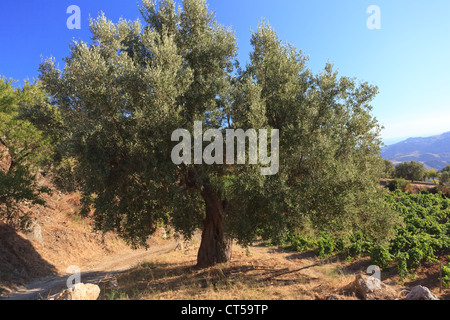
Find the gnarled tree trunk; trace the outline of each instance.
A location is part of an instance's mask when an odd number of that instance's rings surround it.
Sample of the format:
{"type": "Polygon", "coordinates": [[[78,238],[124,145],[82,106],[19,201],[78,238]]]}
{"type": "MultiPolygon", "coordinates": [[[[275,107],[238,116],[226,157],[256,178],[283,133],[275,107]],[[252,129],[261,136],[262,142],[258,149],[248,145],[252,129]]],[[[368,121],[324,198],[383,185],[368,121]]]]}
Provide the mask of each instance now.
{"type": "Polygon", "coordinates": [[[197,267],[205,268],[230,261],[232,254],[232,242],[230,238],[228,238],[225,232],[224,213],[224,205],[222,200],[214,192],[209,185],[206,185],[201,193],[206,205],[206,217],[203,223],[203,228],[202,239],[197,259],[197,267]]]}

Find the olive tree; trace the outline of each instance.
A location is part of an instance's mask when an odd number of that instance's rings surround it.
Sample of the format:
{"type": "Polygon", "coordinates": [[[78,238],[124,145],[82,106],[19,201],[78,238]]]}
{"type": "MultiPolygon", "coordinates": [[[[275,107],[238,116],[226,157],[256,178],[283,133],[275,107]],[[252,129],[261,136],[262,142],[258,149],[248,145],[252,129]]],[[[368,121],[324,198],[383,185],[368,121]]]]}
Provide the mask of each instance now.
{"type": "Polygon", "coordinates": [[[443,169],[439,171],[438,176],[441,184],[446,184],[450,182],[450,165],[448,165],[443,168],[443,169]]]}
{"type": "MultiPolygon", "coordinates": [[[[357,230],[383,238],[389,234],[394,219],[384,206],[382,190],[378,188],[378,175],[381,169],[379,125],[371,115],[370,102],[377,93],[377,88],[337,74],[329,63],[320,74],[314,75],[306,66],[307,58],[293,46],[281,42],[273,29],[263,22],[253,34],[251,60],[245,68],[236,67],[237,46],[233,31],[219,24],[204,0],[184,0],[181,8],[176,8],[172,0],[162,0],[157,3],[144,0],[140,9],[144,20],[111,22],[103,15],[91,21],[92,43],[74,42],[63,70],[58,70],[51,58],[40,65],[40,78],[61,112],[67,131],[62,143],[76,162],[74,170],[79,178],[86,212],[92,207],[97,229],[107,231],[113,229],[135,246],[144,244],[160,222],[171,225],[186,237],[191,237],[198,228],[204,229],[197,261],[200,268],[231,260],[233,239],[246,246],[256,237],[277,238],[288,230],[297,230],[308,223],[316,230],[346,234],[357,230]],[[269,145],[279,156],[279,167],[275,175],[260,174],[267,164],[262,162],[241,164],[182,161],[173,163],[173,150],[181,140],[173,139],[174,132],[180,129],[192,131],[198,124],[205,135],[213,129],[218,130],[226,137],[230,130],[263,130],[279,130],[279,146],[269,145]]],[[[190,145],[194,150],[184,150],[183,156],[194,154],[196,150],[218,145],[228,139],[215,136],[190,145]]]]}
{"type": "Polygon", "coordinates": [[[423,181],[425,178],[426,174],[426,170],[424,164],[416,161],[409,161],[411,162],[407,162],[401,163],[396,165],[395,170],[395,175],[397,178],[401,178],[412,181],[412,182],[417,181],[423,181]]]}

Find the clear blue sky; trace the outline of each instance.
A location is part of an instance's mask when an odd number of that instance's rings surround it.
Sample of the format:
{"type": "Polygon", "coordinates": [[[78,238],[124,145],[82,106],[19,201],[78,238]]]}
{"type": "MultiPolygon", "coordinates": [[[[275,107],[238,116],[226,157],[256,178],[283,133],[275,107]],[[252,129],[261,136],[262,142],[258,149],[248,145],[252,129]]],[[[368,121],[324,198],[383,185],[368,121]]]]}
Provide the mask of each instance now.
{"type": "MultiPolygon", "coordinates": [[[[354,77],[377,85],[381,92],[373,102],[373,114],[386,128],[382,134],[385,143],[389,144],[406,137],[429,136],[450,130],[450,0],[415,1],[397,0],[314,0],[209,0],[210,8],[216,11],[218,21],[233,28],[238,39],[240,62],[245,65],[251,48],[249,42],[252,29],[256,29],[261,18],[268,20],[283,40],[292,43],[310,57],[309,67],[316,72],[320,71],[328,60],[332,62],[342,75],[354,77]],[[371,5],[378,5],[381,11],[381,30],[369,30],[365,22],[371,15],[365,11],[371,5]]],[[[37,77],[37,69],[42,57],[54,56],[63,68],[62,58],[68,54],[68,44],[73,38],[90,41],[89,15],[96,18],[101,10],[115,23],[120,17],[133,20],[140,17],[137,6],[138,0],[37,0],[5,1],[0,2],[0,76],[20,80],[37,77]],[[65,12],[70,5],[78,5],[81,10],[81,30],[69,30],[65,24],[70,15],[65,12]]]]}

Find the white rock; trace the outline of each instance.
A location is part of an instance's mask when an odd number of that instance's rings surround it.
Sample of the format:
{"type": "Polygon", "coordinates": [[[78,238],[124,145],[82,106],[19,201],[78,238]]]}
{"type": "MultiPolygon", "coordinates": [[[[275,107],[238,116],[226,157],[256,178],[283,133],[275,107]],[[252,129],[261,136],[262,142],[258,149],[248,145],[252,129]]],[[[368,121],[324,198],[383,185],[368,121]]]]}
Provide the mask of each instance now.
{"type": "Polygon", "coordinates": [[[395,300],[398,298],[398,294],[395,289],[391,287],[380,281],[378,283],[374,283],[373,278],[365,275],[357,275],[355,280],[352,284],[353,290],[358,297],[364,300],[395,300]]]}
{"type": "Polygon", "coordinates": [[[439,300],[428,288],[418,285],[420,286],[413,287],[410,293],[407,295],[406,300],[439,300]]]}
{"type": "Polygon", "coordinates": [[[80,283],[71,288],[66,290],[61,293],[54,298],[56,300],[97,300],[99,296],[100,292],[100,286],[92,284],[86,284],[80,283]]]}
{"type": "Polygon", "coordinates": [[[26,237],[28,240],[33,241],[43,242],[42,231],[41,227],[37,221],[36,219],[31,219],[27,221],[26,221],[23,227],[23,233],[26,237]]]}

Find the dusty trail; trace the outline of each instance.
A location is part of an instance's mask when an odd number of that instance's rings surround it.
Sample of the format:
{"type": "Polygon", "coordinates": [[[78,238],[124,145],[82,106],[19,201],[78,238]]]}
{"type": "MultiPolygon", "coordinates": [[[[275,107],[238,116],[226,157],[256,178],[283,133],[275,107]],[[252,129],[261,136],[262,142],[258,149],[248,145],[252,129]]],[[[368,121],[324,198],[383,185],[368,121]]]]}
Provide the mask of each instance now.
{"type": "MultiPolygon", "coordinates": [[[[139,264],[153,260],[154,258],[172,251],[176,248],[178,242],[174,241],[164,245],[153,247],[148,250],[142,249],[123,253],[112,256],[100,261],[91,263],[81,268],[81,283],[89,283],[98,284],[98,282],[106,277],[114,275],[128,270],[139,264]]],[[[0,300],[35,300],[44,299],[65,289],[69,275],[57,275],[34,281],[28,284],[23,288],[11,294],[6,298],[0,298],[0,300]]]]}

